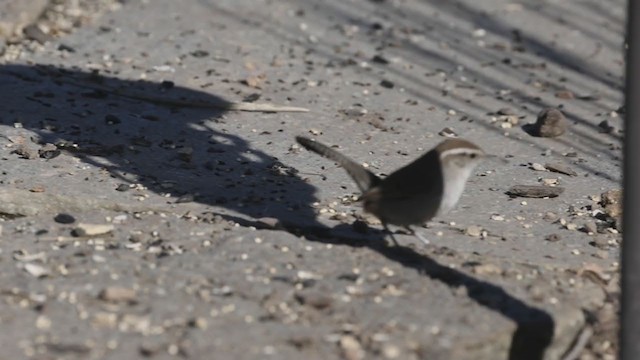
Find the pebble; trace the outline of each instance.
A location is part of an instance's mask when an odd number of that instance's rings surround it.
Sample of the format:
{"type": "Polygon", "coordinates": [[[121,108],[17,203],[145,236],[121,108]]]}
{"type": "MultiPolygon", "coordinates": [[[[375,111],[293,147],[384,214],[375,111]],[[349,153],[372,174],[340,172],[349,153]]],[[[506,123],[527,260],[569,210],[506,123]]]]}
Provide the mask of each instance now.
{"type": "Polygon", "coordinates": [[[365,358],[365,353],[361,345],[358,340],[354,337],[350,335],[346,335],[340,338],[340,346],[343,352],[345,359],[350,360],[360,360],[365,358]]]}
{"type": "Polygon", "coordinates": [[[468,226],[465,230],[465,234],[474,237],[480,237],[482,233],[482,229],[480,226],[474,225],[470,225],[472,226],[468,226]]]}
{"type": "Polygon", "coordinates": [[[511,116],[516,114],[515,111],[511,108],[505,107],[507,108],[502,108],[497,111],[496,114],[499,115],[507,116],[511,116]]]}
{"type": "Polygon", "coordinates": [[[573,223],[567,223],[565,226],[567,230],[568,230],[572,231],[577,230],[578,227],[577,224],[573,223]]]}
{"type": "Polygon", "coordinates": [[[33,149],[23,144],[19,144],[16,148],[16,149],[11,152],[12,154],[14,153],[20,156],[21,158],[26,159],[36,159],[38,156],[38,152],[33,149]]]}
{"type": "Polygon", "coordinates": [[[530,185],[514,185],[507,191],[507,195],[515,197],[542,198],[552,198],[558,196],[564,192],[564,188],[555,186],[555,187],[548,186],[530,185]]]}
{"type": "Polygon", "coordinates": [[[593,222],[589,221],[591,222],[586,222],[583,227],[583,230],[587,233],[591,235],[596,234],[597,232],[597,226],[595,222],[593,222]]]}
{"type": "Polygon", "coordinates": [[[41,278],[49,275],[50,271],[46,268],[38,264],[32,263],[25,263],[24,266],[24,270],[31,275],[37,278],[41,278]]]}
{"type": "Polygon", "coordinates": [[[472,32],[472,36],[477,38],[482,37],[484,37],[486,34],[486,30],[481,28],[478,28],[472,32]]]}
{"type": "Polygon", "coordinates": [[[438,134],[439,135],[445,137],[453,138],[458,136],[453,129],[452,129],[448,127],[443,128],[438,134]]]}
{"type": "Polygon", "coordinates": [[[531,166],[532,169],[538,171],[545,171],[547,170],[546,167],[541,164],[537,163],[532,163],[531,166]]]}
{"type": "Polygon", "coordinates": [[[72,231],[72,235],[78,237],[82,237],[89,236],[87,237],[103,235],[109,233],[113,231],[115,227],[110,224],[97,224],[79,223],[72,231]]]}
{"type": "Polygon", "coordinates": [[[550,171],[559,173],[571,176],[576,176],[579,174],[572,169],[570,167],[563,164],[557,163],[547,163],[543,166],[550,171]]]}
{"type": "Polygon", "coordinates": [[[395,84],[391,81],[387,80],[383,80],[380,82],[380,86],[390,89],[394,88],[395,84]]]}
{"type": "Polygon", "coordinates": [[[38,151],[38,153],[41,158],[48,159],[52,159],[60,155],[62,153],[61,152],[54,144],[48,143],[42,146],[38,151]]]}
{"type": "Polygon", "coordinates": [[[595,236],[592,242],[590,242],[590,245],[597,247],[596,248],[604,250],[609,249],[609,244],[608,239],[604,236],[595,236]]]}
{"type": "Polygon", "coordinates": [[[555,95],[556,97],[561,99],[570,100],[575,98],[575,96],[572,91],[566,90],[562,90],[555,93],[555,95]]]}
{"type": "Polygon", "coordinates": [[[399,357],[400,355],[400,350],[396,345],[390,344],[386,344],[383,348],[382,352],[385,358],[390,359],[395,359],[399,357]]]}
{"type": "Polygon", "coordinates": [[[552,212],[546,212],[543,216],[543,218],[545,221],[554,222],[558,220],[558,215],[552,212]]]}
{"type": "Polygon", "coordinates": [[[565,133],[568,127],[568,121],[562,112],[555,108],[548,108],[541,111],[538,115],[536,123],[533,126],[533,131],[534,135],[542,137],[557,137],[565,133]]]}
{"type": "Polygon", "coordinates": [[[556,242],[561,240],[561,236],[560,235],[553,233],[555,234],[551,234],[546,237],[545,240],[551,242],[556,242]]]}
{"type": "Polygon", "coordinates": [[[59,213],[54,217],[54,221],[61,224],[70,224],[75,222],[76,220],[72,215],[64,213],[59,213]]]}
{"type": "Polygon", "coordinates": [[[104,301],[113,302],[124,302],[133,303],[137,302],[137,295],[135,290],[133,289],[122,287],[113,286],[104,288],[99,294],[98,298],[104,301]]]}
{"type": "Polygon", "coordinates": [[[295,299],[301,304],[310,306],[319,310],[325,309],[331,307],[332,303],[332,298],[324,292],[316,291],[306,291],[304,292],[300,292],[295,294],[295,299]]]}
{"type": "Polygon", "coordinates": [[[607,134],[614,133],[616,130],[616,128],[610,124],[608,120],[604,120],[598,124],[598,128],[599,127],[601,132],[604,133],[609,133],[607,134]]]}
{"type": "Polygon", "coordinates": [[[496,274],[500,274],[502,273],[502,269],[498,266],[493,264],[482,264],[474,267],[473,270],[474,273],[480,275],[496,274]]]}

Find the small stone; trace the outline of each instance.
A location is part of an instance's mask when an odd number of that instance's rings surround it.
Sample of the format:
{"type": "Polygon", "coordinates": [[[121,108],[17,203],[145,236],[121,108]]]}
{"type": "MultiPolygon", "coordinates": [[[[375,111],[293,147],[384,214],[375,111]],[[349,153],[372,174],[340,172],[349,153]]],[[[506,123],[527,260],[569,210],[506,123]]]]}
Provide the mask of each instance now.
{"type": "Polygon", "coordinates": [[[36,159],[38,156],[38,152],[29,147],[23,144],[20,144],[10,153],[14,153],[20,156],[21,158],[26,159],[36,159]]]}
{"type": "Polygon", "coordinates": [[[93,317],[91,322],[94,326],[98,327],[109,328],[113,329],[117,326],[118,318],[118,314],[107,312],[97,312],[93,317]]]}
{"type": "Polygon", "coordinates": [[[622,196],[622,190],[616,189],[612,190],[610,190],[601,194],[601,201],[603,206],[605,206],[609,204],[617,204],[621,202],[622,196]]]}
{"type": "Polygon", "coordinates": [[[502,273],[502,269],[498,266],[493,264],[482,264],[473,267],[473,272],[476,274],[481,275],[500,274],[502,273]]]}
{"type": "Polygon", "coordinates": [[[477,38],[482,37],[484,37],[486,34],[486,30],[481,28],[478,28],[472,32],[472,36],[477,38]]]}
{"type": "Polygon", "coordinates": [[[54,221],[61,224],[70,224],[75,222],[76,220],[73,216],[65,213],[60,213],[54,217],[54,221]]]}
{"type": "Polygon", "coordinates": [[[547,170],[546,167],[541,164],[537,163],[532,163],[531,166],[532,169],[538,171],[545,171],[547,170]]]}
{"type": "Polygon", "coordinates": [[[564,115],[560,110],[553,108],[548,108],[541,111],[538,116],[536,122],[533,126],[533,134],[542,137],[556,137],[564,134],[568,127],[568,121],[564,115]]]}
{"type": "Polygon", "coordinates": [[[304,292],[300,292],[295,294],[295,299],[301,304],[310,306],[319,310],[322,310],[328,308],[332,305],[332,298],[324,292],[316,291],[306,291],[304,292]]]}
{"type": "Polygon", "coordinates": [[[602,120],[598,125],[599,129],[600,127],[600,132],[605,133],[614,133],[616,130],[616,128],[610,124],[608,120],[602,120]]]}
{"type": "Polygon", "coordinates": [[[103,235],[109,233],[113,231],[115,227],[110,224],[97,224],[79,223],[76,228],[72,229],[72,235],[78,237],[89,237],[103,235]]]}
{"type": "Polygon", "coordinates": [[[483,229],[479,226],[475,225],[470,225],[472,226],[468,226],[465,230],[465,234],[469,236],[476,237],[480,237],[483,229]]]}
{"type": "Polygon", "coordinates": [[[44,145],[38,150],[38,153],[41,158],[48,159],[52,159],[60,155],[62,153],[61,152],[54,144],[48,143],[44,145]]]}
{"type": "Polygon", "coordinates": [[[560,235],[553,233],[555,234],[551,234],[547,236],[546,236],[545,240],[551,242],[556,242],[561,240],[561,239],[560,235]]]}
{"type": "Polygon", "coordinates": [[[128,288],[113,286],[104,288],[99,294],[98,297],[100,300],[117,303],[118,302],[122,302],[133,303],[137,302],[137,295],[135,290],[128,288]]]}
{"type": "Polygon", "coordinates": [[[508,116],[516,115],[515,111],[511,108],[510,108],[506,107],[508,108],[503,108],[499,109],[496,113],[497,115],[508,116]]]}
{"type": "Polygon", "coordinates": [[[279,219],[271,217],[263,217],[258,219],[257,220],[258,223],[265,228],[270,229],[278,229],[282,227],[279,219]]]}
{"type": "Polygon", "coordinates": [[[121,183],[120,185],[119,183],[115,190],[121,192],[123,192],[131,190],[132,188],[130,184],[121,183]]]}
{"type": "Polygon", "coordinates": [[[615,226],[617,230],[622,230],[622,191],[618,189],[614,189],[601,194],[601,199],[600,204],[604,207],[604,211],[606,215],[615,221],[615,226]]]}
{"type": "Polygon", "coordinates": [[[554,222],[558,220],[558,215],[552,212],[546,212],[543,216],[543,218],[545,221],[554,222]]]}
{"type": "Polygon", "coordinates": [[[191,147],[184,147],[177,150],[178,158],[182,161],[187,163],[191,162],[193,154],[193,148],[191,147]]]}
{"type": "Polygon", "coordinates": [[[453,129],[449,128],[450,127],[446,127],[437,134],[444,137],[453,138],[457,137],[458,136],[453,129]]]}
{"type": "Polygon", "coordinates": [[[116,116],[112,114],[107,114],[104,119],[105,123],[108,125],[113,125],[120,124],[121,122],[121,120],[116,116]]]}
{"type": "Polygon", "coordinates": [[[564,188],[560,187],[543,186],[533,185],[516,185],[507,190],[507,195],[514,197],[542,198],[552,198],[558,196],[564,192],[564,188]]]}
{"type": "Polygon", "coordinates": [[[610,247],[608,239],[604,236],[595,236],[590,244],[591,245],[597,248],[602,250],[606,250],[610,247]]]}
{"type": "Polygon", "coordinates": [[[382,352],[384,357],[388,359],[395,359],[399,357],[401,353],[400,349],[395,345],[391,344],[387,344],[383,346],[382,352]]]}
{"type": "Polygon", "coordinates": [[[195,328],[204,330],[208,328],[208,323],[206,318],[200,317],[195,317],[197,318],[190,319],[188,323],[189,326],[195,328]]]}
{"type": "Polygon", "coordinates": [[[38,264],[32,263],[25,263],[24,266],[24,270],[31,275],[37,278],[41,278],[49,275],[50,271],[46,268],[38,264]]]}
{"type": "Polygon", "coordinates": [[[384,79],[380,82],[380,86],[384,87],[389,89],[394,88],[395,84],[391,81],[384,79]]]}
{"type": "Polygon", "coordinates": [[[348,360],[360,360],[365,358],[365,353],[361,345],[358,340],[354,337],[350,335],[346,335],[340,338],[340,346],[343,352],[344,358],[348,360]]]}
{"type": "Polygon", "coordinates": [[[559,173],[571,176],[576,176],[579,174],[572,169],[570,167],[563,164],[557,163],[547,163],[543,166],[550,171],[559,173]]]}
{"type": "Polygon", "coordinates": [[[372,57],[372,62],[380,64],[386,65],[390,63],[384,56],[380,55],[376,55],[372,57]]]}
{"type": "Polygon", "coordinates": [[[557,98],[569,100],[574,99],[575,97],[574,93],[568,90],[562,90],[557,92],[556,91],[555,95],[557,98]]]}
{"type": "Polygon", "coordinates": [[[42,330],[48,330],[51,328],[52,322],[50,318],[42,314],[37,317],[36,322],[36,328],[42,330]]]}
{"type": "Polygon", "coordinates": [[[195,196],[192,194],[184,194],[177,198],[175,201],[176,204],[183,203],[189,203],[194,201],[195,200],[195,196]]]}
{"type": "Polygon", "coordinates": [[[552,178],[544,178],[540,180],[544,185],[549,186],[554,186],[558,184],[559,183],[558,179],[552,178]]]}
{"type": "Polygon", "coordinates": [[[491,219],[495,221],[503,221],[506,219],[501,215],[493,214],[495,215],[491,215],[491,219]]]}
{"type": "Polygon", "coordinates": [[[252,88],[259,89],[261,89],[263,81],[267,77],[263,76],[248,76],[248,77],[241,81],[241,83],[252,88]]]}
{"type": "Polygon", "coordinates": [[[519,117],[516,115],[502,115],[504,116],[500,116],[499,119],[500,120],[513,126],[513,125],[517,125],[519,122],[519,117]]]}
{"type": "Polygon", "coordinates": [[[35,23],[27,26],[22,30],[23,34],[28,38],[36,41],[41,44],[45,44],[47,42],[53,39],[53,36],[45,32],[35,23]]]}
{"type": "Polygon", "coordinates": [[[597,225],[594,223],[596,222],[589,221],[591,222],[586,222],[583,226],[582,230],[588,234],[592,235],[597,233],[597,225]]]}

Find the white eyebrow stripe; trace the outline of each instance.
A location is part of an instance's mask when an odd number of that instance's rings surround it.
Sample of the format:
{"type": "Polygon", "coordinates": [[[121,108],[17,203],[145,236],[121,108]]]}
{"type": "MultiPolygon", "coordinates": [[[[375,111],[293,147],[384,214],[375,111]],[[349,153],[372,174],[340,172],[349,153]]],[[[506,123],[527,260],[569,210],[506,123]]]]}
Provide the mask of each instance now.
{"type": "Polygon", "coordinates": [[[448,149],[441,153],[440,158],[443,158],[447,156],[453,155],[468,154],[478,154],[480,155],[484,153],[480,150],[476,149],[464,148],[456,148],[452,149],[448,149]]]}

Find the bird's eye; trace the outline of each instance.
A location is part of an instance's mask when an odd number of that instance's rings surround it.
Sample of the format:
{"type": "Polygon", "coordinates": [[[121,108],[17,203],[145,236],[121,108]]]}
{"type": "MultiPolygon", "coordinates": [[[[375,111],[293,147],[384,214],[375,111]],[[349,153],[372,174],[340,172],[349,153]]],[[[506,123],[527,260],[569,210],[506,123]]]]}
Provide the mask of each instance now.
{"type": "Polygon", "coordinates": [[[471,159],[475,159],[477,156],[477,154],[473,153],[471,154],[470,155],[471,159]]]}

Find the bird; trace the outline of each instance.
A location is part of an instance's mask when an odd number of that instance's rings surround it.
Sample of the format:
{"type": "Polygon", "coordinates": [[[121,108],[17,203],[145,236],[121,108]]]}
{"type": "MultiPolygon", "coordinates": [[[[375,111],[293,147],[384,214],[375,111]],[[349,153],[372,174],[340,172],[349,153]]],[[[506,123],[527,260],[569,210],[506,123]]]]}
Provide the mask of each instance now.
{"type": "Polygon", "coordinates": [[[424,224],[437,216],[445,214],[455,207],[471,174],[476,167],[487,155],[480,147],[469,141],[461,138],[450,138],[443,141],[417,159],[383,178],[378,176],[355,161],[332,148],[322,143],[303,136],[297,136],[296,141],[305,148],[337,163],[349,174],[361,192],[360,200],[363,204],[364,211],[377,217],[396,245],[399,245],[388,226],[393,225],[402,227],[426,244],[430,242],[420,234],[413,230],[412,226],[424,224]]]}

